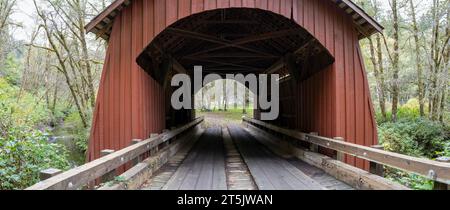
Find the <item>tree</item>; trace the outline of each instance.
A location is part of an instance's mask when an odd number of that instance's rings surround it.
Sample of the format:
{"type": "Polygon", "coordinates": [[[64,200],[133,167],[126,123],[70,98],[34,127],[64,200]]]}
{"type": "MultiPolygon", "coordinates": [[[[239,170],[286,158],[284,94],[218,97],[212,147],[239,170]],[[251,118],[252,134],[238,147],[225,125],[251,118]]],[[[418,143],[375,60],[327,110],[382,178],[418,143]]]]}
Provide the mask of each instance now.
{"type": "Polygon", "coordinates": [[[43,0],[38,3],[38,0],[34,0],[36,11],[40,21],[40,27],[43,31],[46,39],[43,46],[32,43],[29,45],[51,52],[55,57],[56,62],[53,66],[58,72],[62,74],[79,114],[81,120],[84,127],[88,128],[89,124],[90,114],[95,105],[95,94],[96,90],[94,81],[95,71],[100,71],[98,67],[94,69],[93,66],[99,66],[100,62],[95,61],[93,54],[89,52],[88,43],[84,27],[88,16],[88,6],[91,4],[86,0],[61,1],[59,0],[43,0]],[[45,5],[45,9],[40,5],[45,5]]]}
{"type": "MultiPolygon", "coordinates": [[[[370,52],[370,59],[372,63],[377,86],[378,99],[381,113],[383,121],[387,121],[386,100],[386,88],[385,75],[383,61],[383,56],[381,40],[381,36],[378,34],[374,36],[376,36],[376,47],[372,37],[368,37],[370,52]]],[[[361,2],[363,7],[370,7],[371,10],[373,10],[373,16],[378,18],[379,14],[379,5],[378,1],[374,0],[375,1],[369,1],[369,6],[365,2],[361,2]]]]}
{"type": "Polygon", "coordinates": [[[399,50],[399,12],[398,1],[396,0],[391,0],[390,2],[390,6],[392,11],[393,31],[393,42],[394,40],[393,46],[394,50],[392,56],[392,70],[393,76],[391,85],[392,105],[392,121],[397,121],[398,117],[399,95],[399,71],[400,73],[399,64],[399,58],[400,54],[399,50]]]}
{"type": "Polygon", "coordinates": [[[435,121],[440,119],[444,112],[442,104],[446,97],[447,92],[446,88],[448,84],[448,55],[449,41],[450,37],[448,31],[449,24],[448,15],[449,0],[434,0],[431,8],[432,26],[431,38],[429,50],[430,50],[429,59],[429,105],[430,113],[429,115],[430,119],[435,121]],[[447,27],[443,29],[443,22],[446,16],[447,27]],[[440,5],[446,5],[443,7],[440,5]]]}
{"type": "Polygon", "coordinates": [[[234,109],[237,110],[238,108],[238,83],[235,79],[233,82],[234,88],[233,86],[234,90],[234,109]]]}
{"type": "Polygon", "coordinates": [[[9,28],[12,23],[11,20],[11,16],[13,13],[13,9],[16,4],[16,0],[1,0],[0,3],[0,65],[3,61],[3,60],[6,56],[6,49],[5,45],[9,43],[9,40],[6,40],[9,38],[9,34],[6,34],[9,32],[9,28]]]}
{"type": "Polygon", "coordinates": [[[415,48],[415,58],[416,62],[417,80],[417,93],[419,101],[419,106],[421,118],[425,116],[425,88],[424,79],[423,68],[422,64],[420,44],[419,37],[419,31],[416,14],[416,7],[413,0],[409,0],[411,19],[412,17],[412,22],[411,26],[414,40],[415,48]]]}

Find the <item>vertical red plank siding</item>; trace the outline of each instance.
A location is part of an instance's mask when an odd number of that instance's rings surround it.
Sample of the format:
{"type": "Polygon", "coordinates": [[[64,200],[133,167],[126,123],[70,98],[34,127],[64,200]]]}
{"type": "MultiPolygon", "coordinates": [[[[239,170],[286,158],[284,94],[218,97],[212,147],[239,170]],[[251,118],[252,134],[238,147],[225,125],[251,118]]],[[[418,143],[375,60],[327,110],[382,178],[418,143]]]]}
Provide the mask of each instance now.
{"type": "Polygon", "coordinates": [[[179,18],[183,18],[189,16],[191,13],[191,0],[187,0],[183,1],[184,0],[179,0],[178,6],[179,18]]]}
{"type": "Polygon", "coordinates": [[[192,0],[192,13],[198,13],[204,11],[204,0],[192,0]]]}
{"type": "Polygon", "coordinates": [[[242,7],[242,0],[231,0],[230,3],[230,7],[242,7]]]}
{"type": "MultiPolygon", "coordinates": [[[[307,80],[283,86],[282,97],[286,99],[281,106],[285,116],[291,116],[295,113],[295,117],[281,120],[288,127],[294,127],[305,132],[315,132],[328,137],[343,137],[352,142],[369,146],[377,143],[376,123],[369,88],[356,32],[350,17],[334,3],[328,0],[133,0],[131,5],[123,9],[120,15],[115,18],[106,56],[94,115],[88,159],[93,160],[99,157],[99,151],[103,149],[120,149],[129,145],[130,141],[135,138],[146,139],[152,133],[160,133],[165,127],[166,95],[162,87],[140,68],[135,61],[139,53],[164,29],[178,20],[193,14],[218,8],[240,7],[264,9],[291,18],[317,38],[335,58],[335,63],[307,80]]],[[[351,157],[347,157],[348,162],[362,168],[367,169],[368,163],[351,157]]]]}

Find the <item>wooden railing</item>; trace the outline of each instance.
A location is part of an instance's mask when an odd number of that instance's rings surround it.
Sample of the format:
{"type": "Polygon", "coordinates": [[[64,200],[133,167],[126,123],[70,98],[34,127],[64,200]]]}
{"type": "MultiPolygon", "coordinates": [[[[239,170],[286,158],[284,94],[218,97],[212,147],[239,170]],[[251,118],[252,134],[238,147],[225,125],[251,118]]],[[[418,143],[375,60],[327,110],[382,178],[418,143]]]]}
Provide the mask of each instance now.
{"type": "Polygon", "coordinates": [[[159,147],[159,146],[168,142],[172,139],[198,125],[204,121],[204,117],[197,119],[190,123],[184,126],[143,141],[139,141],[132,145],[119,151],[112,153],[94,161],[68,171],[62,173],[57,170],[47,170],[47,171],[57,175],[42,181],[31,187],[27,188],[27,190],[74,190],[79,189],[87,185],[93,181],[128,163],[132,162],[141,156],[149,152],[153,149],[159,147]]]}
{"type": "Polygon", "coordinates": [[[440,162],[422,158],[418,158],[368,147],[346,142],[341,138],[336,138],[334,139],[318,136],[317,133],[309,134],[283,128],[258,120],[248,118],[244,118],[243,122],[254,126],[260,128],[286,136],[296,140],[308,143],[325,148],[337,151],[338,153],[342,153],[383,165],[409,172],[426,177],[441,184],[450,185],[450,163],[440,162]]]}

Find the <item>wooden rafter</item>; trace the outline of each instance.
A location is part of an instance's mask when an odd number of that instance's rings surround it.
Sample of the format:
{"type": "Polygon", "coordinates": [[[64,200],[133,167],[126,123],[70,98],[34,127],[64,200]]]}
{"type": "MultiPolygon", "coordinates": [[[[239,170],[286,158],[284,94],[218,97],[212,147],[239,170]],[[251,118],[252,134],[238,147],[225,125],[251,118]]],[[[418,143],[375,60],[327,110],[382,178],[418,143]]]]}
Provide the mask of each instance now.
{"type": "MultiPolygon", "coordinates": [[[[187,37],[193,39],[201,40],[204,41],[221,45],[225,46],[225,48],[232,47],[262,55],[272,55],[272,54],[248,47],[246,47],[236,44],[233,42],[212,36],[200,33],[181,29],[175,28],[168,28],[167,27],[166,32],[181,36],[187,37]]],[[[197,53],[196,53],[192,55],[197,55],[197,53]]]]}
{"type": "Polygon", "coordinates": [[[193,60],[203,62],[218,64],[226,66],[232,66],[237,67],[244,68],[248,70],[252,70],[257,71],[261,69],[250,66],[244,65],[228,62],[224,62],[216,60],[206,59],[190,59],[193,60]]]}
{"type": "Polygon", "coordinates": [[[276,38],[282,37],[294,34],[299,34],[301,30],[297,29],[289,29],[287,30],[275,31],[262,34],[252,35],[254,36],[247,37],[233,41],[227,44],[222,45],[224,46],[215,47],[198,52],[194,54],[186,56],[189,57],[196,56],[215,51],[231,47],[236,47],[241,46],[245,44],[276,38]]]}
{"type": "Polygon", "coordinates": [[[255,58],[268,59],[279,58],[279,56],[269,55],[262,55],[251,53],[230,52],[226,53],[220,52],[216,52],[218,53],[213,53],[200,55],[194,56],[186,56],[183,58],[255,58]]]}

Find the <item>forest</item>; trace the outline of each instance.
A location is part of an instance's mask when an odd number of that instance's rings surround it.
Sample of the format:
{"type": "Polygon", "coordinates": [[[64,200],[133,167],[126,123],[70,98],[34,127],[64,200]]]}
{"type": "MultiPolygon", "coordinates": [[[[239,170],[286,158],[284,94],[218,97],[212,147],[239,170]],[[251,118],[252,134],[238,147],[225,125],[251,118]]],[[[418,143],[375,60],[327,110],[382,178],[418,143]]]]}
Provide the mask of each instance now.
{"type": "MultiPolygon", "coordinates": [[[[110,0],[0,0],[0,190],[9,189],[23,189],[39,181],[39,171],[48,168],[70,169],[84,163],[94,107],[106,49],[106,43],[91,34],[86,34],[84,26],[110,3],[110,0]]],[[[383,34],[376,34],[360,42],[364,57],[377,117],[380,144],[387,150],[413,156],[433,159],[444,156],[450,156],[450,81],[449,76],[450,54],[450,0],[356,0],[355,2],[377,21],[386,28],[383,34]]],[[[426,190],[432,188],[432,182],[422,177],[388,168],[386,172],[387,178],[394,180],[412,188],[426,190]]]]}

